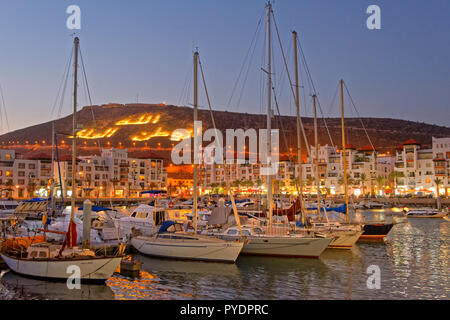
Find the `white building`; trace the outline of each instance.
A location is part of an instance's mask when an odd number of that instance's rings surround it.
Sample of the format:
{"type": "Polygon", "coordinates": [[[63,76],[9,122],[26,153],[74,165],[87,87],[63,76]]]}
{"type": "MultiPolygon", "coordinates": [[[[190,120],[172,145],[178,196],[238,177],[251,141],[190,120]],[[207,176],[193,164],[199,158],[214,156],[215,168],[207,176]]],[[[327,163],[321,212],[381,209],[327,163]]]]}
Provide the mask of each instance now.
{"type": "MultiPolygon", "coordinates": [[[[102,149],[101,156],[84,156],[77,159],[76,179],[77,185],[77,197],[139,197],[139,193],[145,190],[166,188],[167,184],[167,175],[164,168],[162,159],[144,157],[129,158],[127,149],[102,149]]],[[[64,193],[68,196],[71,196],[72,169],[71,160],[60,162],[64,193]]]]}

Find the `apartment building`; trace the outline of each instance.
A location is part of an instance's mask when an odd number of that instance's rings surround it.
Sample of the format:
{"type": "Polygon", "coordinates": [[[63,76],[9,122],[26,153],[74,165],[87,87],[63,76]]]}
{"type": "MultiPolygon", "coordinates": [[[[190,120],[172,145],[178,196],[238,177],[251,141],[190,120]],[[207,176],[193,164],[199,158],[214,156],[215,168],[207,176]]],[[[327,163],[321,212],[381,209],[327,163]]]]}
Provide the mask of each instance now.
{"type": "Polygon", "coordinates": [[[449,179],[450,173],[450,138],[436,138],[432,137],[432,149],[423,149],[420,143],[412,139],[405,141],[401,146],[397,147],[396,154],[395,171],[399,172],[397,180],[397,186],[400,193],[410,193],[414,192],[419,193],[437,193],[437,182],[439,182],[439,191],[441,195],[448,195],[450,188],[450,183],[449,179]]]}
{"type": "MultiPolygon", "coordinates": [[[[76,180],[77,184],[77,195],[88,197],[132,197],[139,196],[140,191],[151,189],[162,189],[167,187],[167,176],[161,159],[144,155],[129,159],[127,149],[103,149],[100,156],[85,156],[77,158],[76,180]]],[[[1,198],[19,198],[48,197],[50,193],[52,174],[52,158],[46,153],[36,153],[24,156],[8,149],[0,149],[0,184],[1,198]]],[[[72,166],[70,157],[61,160],[59,166],[61,173],[62,189],[66,197],[71,195],[72,166]]],[[[59,186],[59,176],[58,167],[55,162],[53,168],[58,187],[54,189],[57,196],[61,196],[61,190],[59,186]]]]}
{"type": "MultiPolygon", "coordinates": [[[[102,149],[101,156],[81,156],[77,158],[76,170],[75,177],[76,181],[77,197],[138,197],[141,191],[152,189],[162,189],[167,187],[167,175],[164,168],[162,159],[144,157],[129,158],[127,149],[102,149]]],[[[72,187],[72,169],[71,160],[60,162],[61,173],[63,184],[62,188],[66,196],[70,196],[72,187]]],[[[60,189],[55,193],[60,197],[60,189]]]]}
{"type": "MultiPolygon", "coordinates": [[[[376,150],[370,146],[359,148],[347,144],[346,153],[348,183],[355,189],[363,189],[363,193],[374,192],[377,188],[376,181],[378,176],[388,177],[394,167],[394,156],[384,155],[382,159],[378,159],[376,150]]],[[[251,164],[247,162],[243,164],[224,165],[210,164],[201,166],[200,173],[200,184],[205,188],[225,184],[227,177],[231,183],[238,180],[245,185],[264,186],[266,182],[266,177],[260,174],[261,164],[251,164]]],[[[334,146],[325,145],[318,148],[318,176],[321,190],[333,194],[344,192],[343,181],[343,158],[341,150],[334,146]]],[[[287,157],[280,157],[278,171],[274,178],[276,191],[285,191],[296,192],[296,181],[299,175],[298,163],[291,162],[287,157]]],[[[311,146],[310,150],[311,154],[306,163],[302,163],[302,175],[305,191],[315,193],[317,189],[315,180],[316,174],[316,166],[313,160],[316,155],[316,148],[311,146]]]]}
{"type": "Polygon", "coordinates": [[[43,154],[37,154],[27,157],[17,153],[13,150],[0,149],[0,183],[1,197],[6,198],[12,197],[15,198],[29,198],[37,196],[47,196],[48,192],[49,181],[51,178],[51,159],[43,154]]]}

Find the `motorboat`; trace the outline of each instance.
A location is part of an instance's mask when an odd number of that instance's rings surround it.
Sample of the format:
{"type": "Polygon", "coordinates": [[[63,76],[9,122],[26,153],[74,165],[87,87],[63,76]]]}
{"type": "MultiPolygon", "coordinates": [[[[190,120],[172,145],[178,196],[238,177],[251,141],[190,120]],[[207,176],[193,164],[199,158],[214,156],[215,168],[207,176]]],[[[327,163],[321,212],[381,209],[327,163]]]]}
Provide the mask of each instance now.
{"type": "Polygon", "coordinates": [[[376,202],[368,200],[363,200],[356,204],[354,204],[354,208],[357,209],[382,209],[386,207],[383,203],[376,202]]]}
{"type": "Polygon", "coordinates": [[[162,208],[157,208],[144,204],[142,204],[135,208],[129,216],[124,216],[116,218],[113,218],[114,223],[118,230],[120,238],[129,238],[134,233],[138,233],[142,235],[152,235],[157,232],[157,226],[166,220],[166,209],[162,208]]]}
{"type": "Polygon", "coordinates": [[[243,242],[238,240],[234,241],[226,241],[217,238],[199,234],[185,232],[183,224],[168,220],[162,223],[157,233],[153,236],[139,236],[130,238],[132,246],[141,253],[145,255],[163,258],[187,260],[213,261],[234,263],[238,257],[243,247],[243,242]]]}
{"type": "Polygon", "coordinates": [[[311,221],[310,224],[311,225],[310,229],[319,232],[331,235],[333,239],[328,246],[329,249],[344,249],[348,250],[352,249],[362,234],[363,233],[362,226],[358,224],[343,224],[339,222],[331,221],[327,222],[317,221],[311,221]]]}
{"type": "Polygon", "coordinates": [[[448,214],[448,212],[442,211],[435,209],[414,209],[406,212],[406,217],[409,218],[445,218],[448,214]]]}
{"type": "Polygon", "coordinates": [[[359,241],[383,241],[385,237],[386,237],[393,227],[395,223],[394,221],[390,222],[379,221],[375,222],[366,223],[363,228],[363,232],[359,239],[359,241]]]}
{"type": "Polygon", "coordinates": [[[12,214],[19,204],[18,202],[14,200],[2,199],[0,201],[0,217],[6,216],[7,215],[12,214]]]}

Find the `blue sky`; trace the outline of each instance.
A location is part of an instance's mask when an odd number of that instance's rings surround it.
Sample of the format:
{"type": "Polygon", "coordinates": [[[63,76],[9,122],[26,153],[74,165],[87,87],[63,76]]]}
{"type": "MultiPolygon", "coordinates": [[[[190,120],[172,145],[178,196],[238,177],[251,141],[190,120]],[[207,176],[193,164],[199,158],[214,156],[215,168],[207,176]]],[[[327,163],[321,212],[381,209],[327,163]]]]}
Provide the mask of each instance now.
{"type": "MultiPolygon", "coordinates": [[[[192,102],[184,93],[191,74],[192,54],[195,47],[199,48],[214,109],[255,113],[262,112],[261,69],[263,59],[264,29],[260,32],[241,101],[237,106],[241,83],[234,94],[232,106],[227,106],[232,90],[259,20],[263,16],[265,1],[165,0],[97,1],[27,0],[3,0],[0,5],[0,82],[4,91],[10,130],[17,129],[50,120],[52,107],[72,45],[72,32],[66,28],[66,7],[72,4],[80,5],[83,25],[78,33],[94,104],[113,102],[126,103],[136,102],[153,103],[187,104],[192,102]]],[[[398,118],[450,126],[450,2],[446,0],[421,1],[411,0],[382,1],[348,0],[276,0],[273,6],[285,51],[292,67],[291,30],[297,30],[326,116],[339,116],[337,101],[331,105],[338,81],[342,77],[346,82],[362,116],[398,118]],[[373,31],[366,28],[366,8],[372,4],[380,5],[382,29],[373,31]]],[[[274,37],[274,69],[281,113],[293,114],[293,105],[282,67],[281,55],[274,37]]],[[[303,92],[307,106],[303,113],[311,116],[310,92],[306,86],[303,92]]],[[[69,96],[62,109],[62,116],[70,113],[69,96]]],[[[87,105],[87,100],[80,89],[80,105],[87,105]]],[[[5,133],[6,127],[3,120],[1,131],[5,133]]],[[[348,108],[347,116],[356,115],[348,108]]],[[[207,105],[202,94],[201,105],[207,105]]]]}

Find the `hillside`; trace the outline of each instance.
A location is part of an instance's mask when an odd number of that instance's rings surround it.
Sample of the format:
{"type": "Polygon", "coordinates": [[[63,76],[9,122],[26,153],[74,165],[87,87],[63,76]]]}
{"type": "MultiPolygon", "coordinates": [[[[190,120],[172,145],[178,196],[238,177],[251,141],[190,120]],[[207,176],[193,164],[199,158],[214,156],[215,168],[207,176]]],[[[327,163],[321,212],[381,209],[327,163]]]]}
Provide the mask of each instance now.
{"type": "MultiPolygon", "coordinates": [[[[165,159],[169,159],[171,147],[175,142],[170,140],[170,136],[173,130],[180,128],[192,129],[193,108],[168,105],[142,104],[110,104],[99,106],[85,107],[77,113],[78,121],[83,126],[80,134],[80,150],[81,154],[98,153],[99,149],[97,143],[104,147],[125,147],[133,151],[143,150],[147,149],[165,159]]],[[[431,137],[450,137],[450,128],[422,123],[409,121],[385,118],[364,118],[362,119],[374,146],[381,152],[391,151],[405,140],[412,138],[421,143],[426,147],[431,146],[431,137]]],[[[32,151],[49,151],[51,142],[51,121],[11,132],[0,136],[0,145],[4,148],[12,148],[19,149],[22,154],[32,151]]],[[[218,128],[223,131],[228,128],[258,129],[266,127],[266,119],[264,115],[219,111],[215,111],[214,115],[218,128]]],[[[359,119],[347,118],[345,123],[348,143],[360,147],[370,144],[359,119]]],[[[71,142],[69,135],[72,127],[72,115],[58,119],[55,123],[56,132],[61,133],[58,139],[62,149],[69,149],[71,142]]],[[[284,128],[289,146],[295,150],[296,138],[296,124],[295,117],[287,116],[282,116],[281,121],[284,128]]],[[[341,146],[341,125],[340,118],[330,118],[326,120],[335,145],[341,146]]],[[[319,119],[319,141],[320,145],[331,143],[322,119],[319,119]]],[[[302,118],[308,140],[313,143],[313,118],[302,118]]],[[[203,120],[203,128],[211,128],[212,124],[209,110],[199,110],[199,120],[203,120]]],[[[280,144],[282,152],[287,152],[282,134],[280,132],[280,144]]],[[[272,119],[273,127],[279,128],[279,116],[272,119]]]]}

